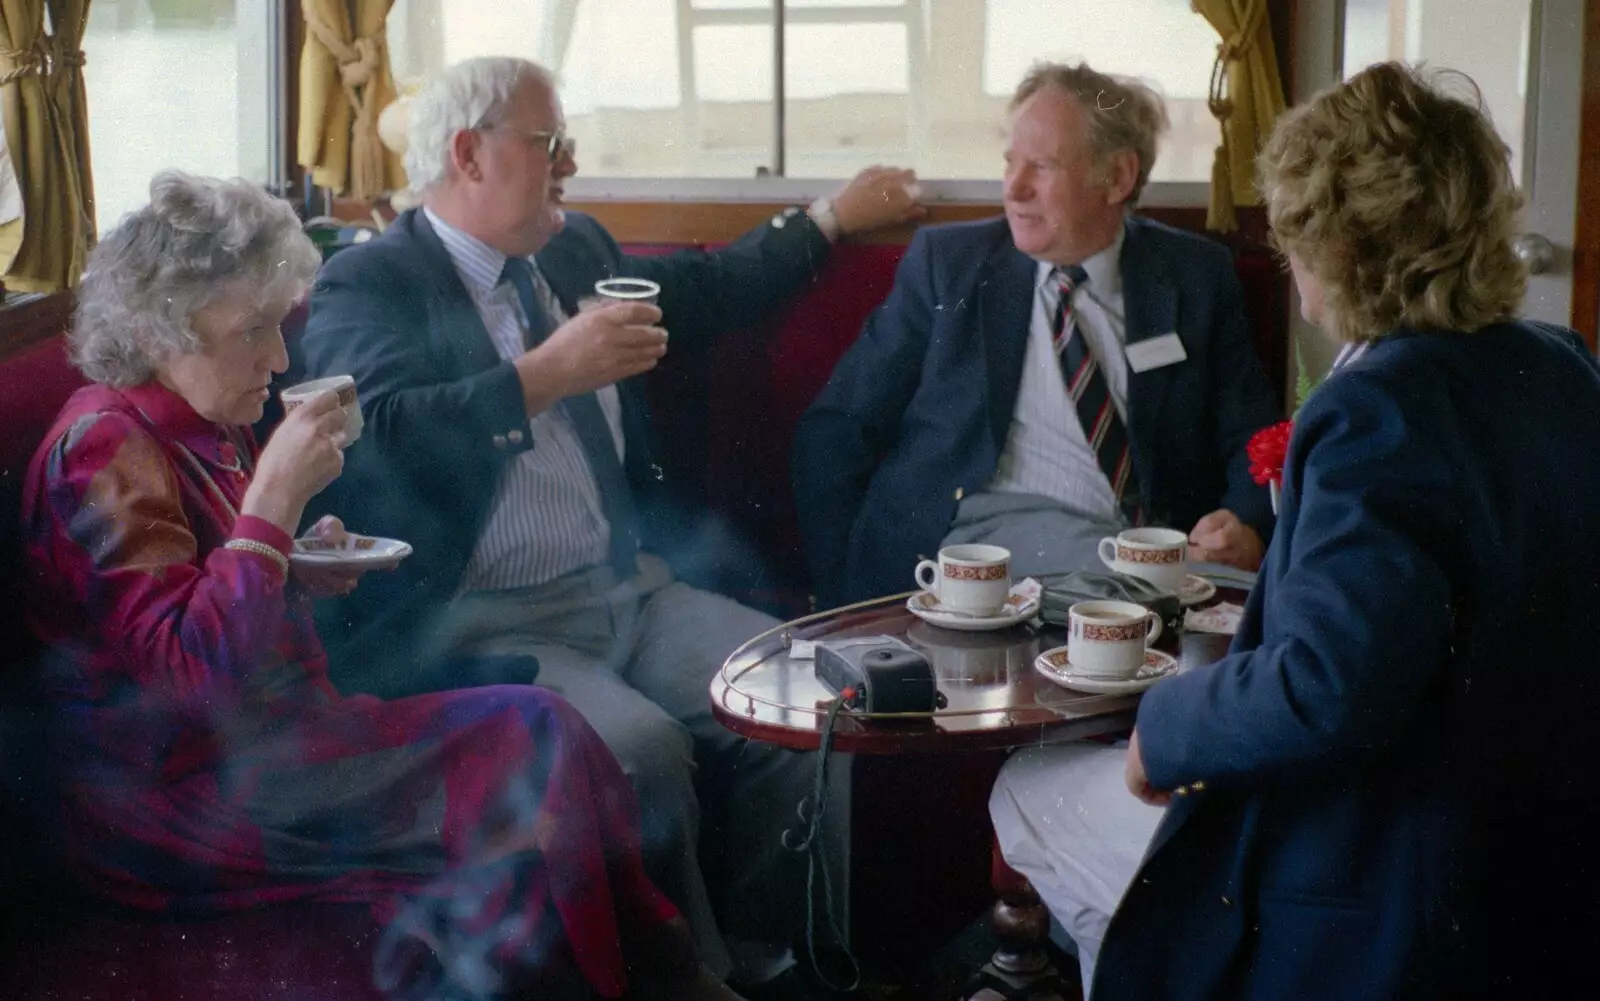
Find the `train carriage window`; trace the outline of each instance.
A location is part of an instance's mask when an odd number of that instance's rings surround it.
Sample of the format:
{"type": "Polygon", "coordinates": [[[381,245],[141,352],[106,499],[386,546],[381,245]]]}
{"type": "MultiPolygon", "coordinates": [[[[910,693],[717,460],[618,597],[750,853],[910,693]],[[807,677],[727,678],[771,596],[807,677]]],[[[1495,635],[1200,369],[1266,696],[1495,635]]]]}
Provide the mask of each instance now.
{"type": "MultiPolygon", "coordinates": [[[[846,177],[870,161],[909,164],[927,178],[994,180],[1000,172],[1006,98],[1028,65],[1036,59],[1086,59],[1099,68],[1138,75],[1155,83],[1168,99],[1173,124],[1154,174],[1157,182],[1207,182],[1220,131],[1205,102],[1218,36],[1184,0],[788,0],[784,10],[784,174],[799,178],[846,177]]],[[[593,178],[751,178],[775,162],[773,0],[512,0],[496,5],[398,0],[389,20],[390,47],[401,86],[417,83],[443,66],[474,54],[526,53],[558,71],[571,130],[578,138],[582,173],[593,178]]]]}
{"type": "Polygon", "coordinates": [[[102,232],[114,225],[125,213],[147,202],[149,178],[163,168],[176,167],[199,174],[245,177],[267,185],[280,173],[274,140],[282,125],[273,121],[270,97],[275,72],[264,5],[260,0],[98,0],[90,6],[83,45],[86,57],[83,71],[90,104],[89,135],[94,167],[96,223],[102,232]]]}

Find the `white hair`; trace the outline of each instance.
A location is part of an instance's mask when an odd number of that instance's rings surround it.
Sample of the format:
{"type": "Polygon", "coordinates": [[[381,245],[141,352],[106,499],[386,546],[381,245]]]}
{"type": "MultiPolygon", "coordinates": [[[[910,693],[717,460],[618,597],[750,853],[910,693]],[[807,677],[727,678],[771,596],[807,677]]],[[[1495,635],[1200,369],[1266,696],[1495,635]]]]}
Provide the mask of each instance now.
{"type": "Polygon", "coordinates": [[[450,144],[458,131],[499,122],[522,81],[532,79],[553,89],[553,78],[548,70],[524,58],[491,55],[467,60],[451,66],[411,99],[404,164],[411,189],[420,191],[445,179],[450,160],[450,144]]]}
{"type": "Polygon", "coordinates": [[[200,342],[190,318],[221,295],[237,291],[241,284],[264,303],[279,296],[299,297],[314,277],[322,259],[289,204],[244,179],[220,180],[164,170],[151,180],[149,204],[125,216],[91,253],[77,295],[77,309],[68,337],[73,363],[92,381],[121,388],[146,383],[166,358],[199,350],[200,342]]]}

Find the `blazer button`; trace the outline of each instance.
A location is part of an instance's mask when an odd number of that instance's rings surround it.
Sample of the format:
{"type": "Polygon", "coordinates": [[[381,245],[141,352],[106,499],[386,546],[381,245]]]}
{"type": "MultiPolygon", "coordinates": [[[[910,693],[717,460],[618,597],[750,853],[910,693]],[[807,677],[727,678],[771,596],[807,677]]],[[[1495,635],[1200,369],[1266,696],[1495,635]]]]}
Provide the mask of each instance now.
{"type": "Polygon", "coordinates": [[[1191,789],[1186,785],[1178,785],[1173,791],[1174,794],[1180,796],[1187,796],[1191,789]]]}
{"type": "Polygon", "coordinates": [[[503,450],[507,444],[507,437],[503,434],[494,434],[491,440],[495,448],[503,450]]]}
{"type": "Polygon", "coordinates": [[[519,429],[512,429],[507,434],[507,439],[512,445],[517,445],[522,442],[524,437],[523,432],[519,429]]]}
{"type": "Polygon", "coordinates": [[[1191,789],[1197,793],[1205,791],[1206,786],[1203,780],[1197,780],[1191,784],[1191,789]]]}

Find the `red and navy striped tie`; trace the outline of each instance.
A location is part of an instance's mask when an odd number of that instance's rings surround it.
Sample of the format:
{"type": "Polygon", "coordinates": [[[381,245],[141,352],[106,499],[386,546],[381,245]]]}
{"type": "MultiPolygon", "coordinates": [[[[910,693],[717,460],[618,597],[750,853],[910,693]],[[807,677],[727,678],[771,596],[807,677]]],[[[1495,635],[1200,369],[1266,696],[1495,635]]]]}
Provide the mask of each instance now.
{"type": "Polygon", "coordinates": [[[1088,282],[1088,276],[1081,266],[1057,267],[1053,275],[1061,294],[1052,329],[1054,347],[1061,365],[1068,392],[1078,415],[1088,442],[1109,482],[1119,505],[1132,524],[1141,524],[1143,519],[1137,484],[1133,475],[1128,434],[1114,404],[1106,378],[1078,327],[1072,301],[1074,293],[1088,282]]]}

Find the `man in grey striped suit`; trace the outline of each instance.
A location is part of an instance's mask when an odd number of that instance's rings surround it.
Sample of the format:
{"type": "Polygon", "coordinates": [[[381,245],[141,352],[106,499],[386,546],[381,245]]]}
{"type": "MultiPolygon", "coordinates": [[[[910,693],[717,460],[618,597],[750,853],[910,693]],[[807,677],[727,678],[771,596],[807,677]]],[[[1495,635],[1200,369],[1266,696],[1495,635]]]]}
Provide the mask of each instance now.
{"type": "Polygon", "coordinates": [[[837,234],[899,222],[919,214],[909,172],[873,169],[856,178],[833,202],[787,212],[720,252],[628,259],[595,220],[562,208],[562,184],[577,170],[558,98],[545,71],[520,59],[472,59],[451,69],[412,101],[406,167],[424,207],[403,214],[383,236],[332,257],[318,281],[302,346],[310,374],[352,373],[359,388],[367,427],[324,505],[364,532],[404,538],[417,550],[394,574],[318,611],[340,686],[392,696],[433,688],[538,680],[575,704],[608,742],[639,791],[650,873],[686,912],[711,968],[747,983],[768,979],[790,962],[787,945],[803,917],[802,866],[779,844],[815,767],[809,756],[744,743],[711,718],[707,690],[712,673],[736,645],[776,624],[766,615],[675,581],[666,562],[643,549],[662,472],[651,456],[648,417],[635,377],[653,368],[668,349],[667,326],[677,343],[749,324],[811,278],[837,234]],[[618,273],[650,278],[661,284],[660,307],[633,302],[582,309],[595,281],[618,273]],[[710,892],[696,859],[701,803],[706,807],[708,856],[720,859],[710,892]]]}

